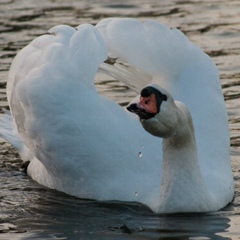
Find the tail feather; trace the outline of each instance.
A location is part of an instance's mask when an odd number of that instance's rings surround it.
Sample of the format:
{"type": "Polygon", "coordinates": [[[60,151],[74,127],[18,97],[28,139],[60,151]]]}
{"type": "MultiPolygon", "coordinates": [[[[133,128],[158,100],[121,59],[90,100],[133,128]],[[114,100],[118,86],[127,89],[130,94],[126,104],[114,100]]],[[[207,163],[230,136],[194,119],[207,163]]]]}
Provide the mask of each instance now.
{"type": "Polygon", "coordinates": [[[0,137],[4,138],[5,140],[15,147],[21,157],[23,161],[27,161],[31,160],[34,156],[26,146],[20,137],[15,127],[10,111],[6,110],[5,109],[5,114],[0,114],[0,137]]]}

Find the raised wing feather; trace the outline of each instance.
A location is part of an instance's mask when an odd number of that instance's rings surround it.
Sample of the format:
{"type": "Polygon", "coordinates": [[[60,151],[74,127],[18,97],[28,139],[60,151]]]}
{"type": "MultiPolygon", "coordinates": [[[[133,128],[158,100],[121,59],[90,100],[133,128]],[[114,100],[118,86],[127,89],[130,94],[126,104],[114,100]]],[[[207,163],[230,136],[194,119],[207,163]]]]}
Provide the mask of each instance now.
{"type": "MultiPolygon", "coordinates": [[[[172,30],[164,25],[155,21],[149,20],[142,22],[135,19],[119,19],[112,18],[108,19],[105,19],[99,22],[97,26],[103,37],[107,46],[110,57],[119,58],[123,61],[127,62],[133,66],[144,71],[148,74],[153,75],[161,74],[163,76],[174,77],[181,71],[187,60],[192,48],[196,48],[181,32],[176,29],[172,30]],[[178,61],[180,57],[182,61],[178,61]]],[[[132,85],[132,84],[129,80],[129,84],[132,85]]],[[[138,83],[142,85],[144,84],[138,83]]]]}
{"type": "Polygon", "coordinates": [[[94,79],[99,65],[106,59],[107,55],[102,38],[99,33],[93,26],[86,24],[75,29],[71,27],[63,25],[57,26],[49,30],[49,34],[38,37],[27,46],[19,52],[13,63],[9,74],[8,89],[7,89],[10,105],[17,128],[20,135],[24,140],[26,144],[35,154],[38,148],[44,149],[38,144],[42,144],[46,140],[41,139],[41,135],[46,139],[51,139],[49,126],[55,123],[50,123],[46,124],[46,128],[40,128],[45,121],[57,121],[57,116],[62,116],[67,108],[68,98],[72,98],[66,92],[76,91],[81,86],[91,88],[95,91],[94,84],[94,79]],[[48,113],[49,115],[56,114],[56,118],[48,117],[48,113]],[[44,131],[49,132],[49,136],[44,135],[44,131]]]}

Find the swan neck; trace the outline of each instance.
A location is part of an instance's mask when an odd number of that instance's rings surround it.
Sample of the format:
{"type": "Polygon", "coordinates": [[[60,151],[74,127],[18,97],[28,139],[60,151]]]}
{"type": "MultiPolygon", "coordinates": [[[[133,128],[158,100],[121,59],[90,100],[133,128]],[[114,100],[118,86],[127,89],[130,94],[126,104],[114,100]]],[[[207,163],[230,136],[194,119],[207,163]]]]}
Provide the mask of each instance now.
{"type": "Polygon", "coordinates": [[[197,149],[194,132],[194,129],[190,113],[186,108],[180,107],[178,113],[178,121],[176,130],[172,136],[163,139],[163,166],[162,171],[161,192],[160,197],[161,201],[160,212],[186,212],[190,211],[201,212],[208,211],[209,206],[212,206],[212,201],[208,192],[206,185],[202,176],[197,154],[197,149]]]}

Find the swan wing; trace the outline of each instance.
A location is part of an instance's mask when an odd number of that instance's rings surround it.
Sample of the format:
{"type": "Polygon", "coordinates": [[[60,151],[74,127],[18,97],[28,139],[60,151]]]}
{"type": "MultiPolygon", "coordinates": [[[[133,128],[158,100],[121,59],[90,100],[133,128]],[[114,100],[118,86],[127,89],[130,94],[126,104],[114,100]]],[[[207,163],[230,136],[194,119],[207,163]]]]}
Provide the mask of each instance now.
{"type": "Polygon", "coordinates": [[[69,89],[71,91],[76,91],[74,88],[80,78],[82,84],[90,88],[94,89],[94,79],[98,66],[106,57],[106,51],[103,45],[102,38],[92,25],[83,25],[76,29],[72,28],[68,26],[60,25],[49,30],[49,34],[38,37],[18,53],[10,69],[9,78],[7,89],[9,103],[17,126],[18,131],[23,138],[28,142],[27,144],[31,149],[35,148],[36,143],[30,139],[34,139],[37,135],[36,133],[41,130],[36,126],[44,117],[48,119],[46,115],[50,112],[59,111],[59,113],[67,108],[67,100],[68,94],[64,93],[69,89]],[[61,99],[59,108],[53,104],[48,104],[48,101],[51,101],[51,97],[61,99]],[[81,61],[92,57],[91,65],[87,65],[88,61],[81,61]],[[79,64],[69,64],[70,60],[79,64]],[[79,45],[76,51],[76,43],[79,42],[79,45]],[[84,44],[87,40],[89,44],[84,44]],[[78,69],[84,69],[82,72],[78,69]],[[71,81],[71,85],[67,80],[71,81]],[[34,113],[38,115],[33,116],[34,113]]]}
{"type": "MultiPolygon", "coordinates": [[[[102,35],[108,48],[109,56],[113,58],[119,58],[121,62],[126,62],[132,66],[137,68],[153,76],[159,74],[167,76],[171,75],[171,77],[178,74],[182,69],[185,63],[183,58],[187,56],[188,51],[190,51],[193,46],[183,33],[175,29],[171,30],[166,26],[158,22],[151,20],[147,20],[143,22],[135,19],[127,18],[123,19],[113,18],[105,19],[99,22],[96,27],[98,28],[102,35]],[[183,61],[178,61],[180,57],[183,61]]],[[[150,79],[149,83],[153,79],[150,79]]]]}

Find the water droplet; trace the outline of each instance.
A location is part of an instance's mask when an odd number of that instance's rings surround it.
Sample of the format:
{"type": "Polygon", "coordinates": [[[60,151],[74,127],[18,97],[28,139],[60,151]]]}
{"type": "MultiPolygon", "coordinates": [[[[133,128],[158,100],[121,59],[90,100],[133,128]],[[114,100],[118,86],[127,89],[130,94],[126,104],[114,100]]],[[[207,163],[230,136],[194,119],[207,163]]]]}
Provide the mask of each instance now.
{"type": "Polygon", "coordinates": [[[135,196],[138,196],[138,192],[135,192],[135,196]]]}
{"type": "Polygon", "coordinates": [[[139,159],[140,158],[143,156],[142,152],[139,152],[138,155],[139,159]]]}

